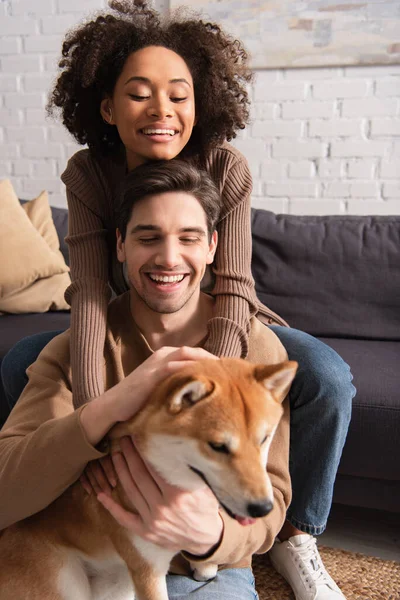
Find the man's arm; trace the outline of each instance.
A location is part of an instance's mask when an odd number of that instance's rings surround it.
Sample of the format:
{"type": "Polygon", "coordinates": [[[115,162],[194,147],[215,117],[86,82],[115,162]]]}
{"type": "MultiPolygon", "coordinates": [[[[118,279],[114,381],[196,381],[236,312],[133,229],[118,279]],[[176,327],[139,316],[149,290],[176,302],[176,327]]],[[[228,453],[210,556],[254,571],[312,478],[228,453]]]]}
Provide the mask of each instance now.
{"type": "Polygon", "coordinates": [[[183,367],[190,361],[212,356],[199,348],[175,348],[165,347],[156,352],[125,378],[102,395],[75,411],[73,406],[69,360],[69,332],[52,339],[28,371],[29,382],[0,433],[0,530],[41,510],[53,501],[79,477],[88,462],[105,456],[94,447],[116,422],[129,419],[141,408],[154,386],[169,374],[183,367]]]}
{"type": "Polygon", "coordinates": [[[83,408],[74,412],[71,391],[67,375],[61,366],[68,355],[68,333],[53,339],[41,354],[39,359],[28,369],[29,382],[0,433],[0,529],[43,509],[77,479],[88,461],[104,456],[90,444],[80,423],[80,414],[83,408]]]}

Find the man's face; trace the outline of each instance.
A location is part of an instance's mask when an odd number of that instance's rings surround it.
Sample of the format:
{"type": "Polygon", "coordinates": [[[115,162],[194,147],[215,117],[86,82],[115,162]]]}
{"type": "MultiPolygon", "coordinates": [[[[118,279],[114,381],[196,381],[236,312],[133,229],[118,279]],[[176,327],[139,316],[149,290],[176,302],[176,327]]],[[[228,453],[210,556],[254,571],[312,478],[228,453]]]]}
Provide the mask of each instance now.
{"type": "Polygon", "coordinates": [[[217,241],[217,233],[214,232],[210,243],[207,228],[206,218],[203,208],[195,197],[183,192],[169,192],[144,198],[135,204],[127,228],[125,242],[117,230],[117,255],[120,262],[126,262],[127,274],[131,286],[139,299],[155,312],[165,314],[174,313],[180,310],[190,302],[196,302],[200,291],[200,283],[208,264],[213,262],[217,241]]]}

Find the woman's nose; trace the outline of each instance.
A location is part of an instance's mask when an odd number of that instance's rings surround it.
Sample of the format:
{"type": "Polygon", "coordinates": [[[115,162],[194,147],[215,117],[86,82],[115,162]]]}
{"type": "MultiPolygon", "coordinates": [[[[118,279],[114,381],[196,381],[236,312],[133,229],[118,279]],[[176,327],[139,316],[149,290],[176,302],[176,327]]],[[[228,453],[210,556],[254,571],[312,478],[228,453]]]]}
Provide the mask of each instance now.
{"type": "Polygon", "coordinates": [[[148,108],[148,116],[155,117],[161,119],[171,117],[174,115],[174,111],[172,103],[166,98],[159,98],[155,97],[153,101],[148,108]]]}

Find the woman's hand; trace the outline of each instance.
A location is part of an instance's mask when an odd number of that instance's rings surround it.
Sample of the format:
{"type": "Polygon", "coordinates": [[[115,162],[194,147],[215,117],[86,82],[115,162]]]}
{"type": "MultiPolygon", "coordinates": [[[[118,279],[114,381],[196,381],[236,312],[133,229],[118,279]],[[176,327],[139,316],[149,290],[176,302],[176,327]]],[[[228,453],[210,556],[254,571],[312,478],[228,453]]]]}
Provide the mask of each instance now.
{"type": "Polygon", "coordinates": [[[142,459],[130,438],[126,437],[121,440],[122,453],[113,454],[113,461],[119,479],[129,500],[135,508],[138,514],[130,513],[103,492],[98,495],[98,499],[117,521],[122,526],[146,540],[176,553],[183,550],[197,556],[206,555],[219,544],[223,531],[223,523],[219,513],[218,501],[209,488],[205,486],[193,492],[184,491],[169,484],[161,477],[142,459]]]}

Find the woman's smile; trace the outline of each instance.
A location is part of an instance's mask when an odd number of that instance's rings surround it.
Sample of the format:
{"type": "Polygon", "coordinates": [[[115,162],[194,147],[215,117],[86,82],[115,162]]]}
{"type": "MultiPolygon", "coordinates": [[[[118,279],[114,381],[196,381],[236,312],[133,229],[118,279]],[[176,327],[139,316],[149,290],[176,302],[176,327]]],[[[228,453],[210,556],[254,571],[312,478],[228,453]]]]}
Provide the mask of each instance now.
{"type": "Polygon", "coordinates": [[[109,124],[117,127],[119,135],[125,147],[128,167],[132,169],[149,160],[168,160],[178,156],[190,139],[196,120],[193,81],[188,66],[180,56],[171,50],[160,46],[150,46],[132,53],[127,59],[123,69],[116,83],[112,97],[103,100],[101,106],[102,114],[109,124]]]}

